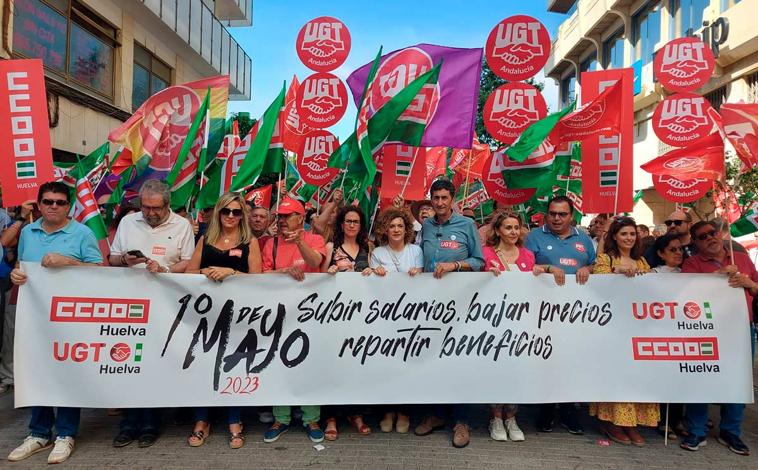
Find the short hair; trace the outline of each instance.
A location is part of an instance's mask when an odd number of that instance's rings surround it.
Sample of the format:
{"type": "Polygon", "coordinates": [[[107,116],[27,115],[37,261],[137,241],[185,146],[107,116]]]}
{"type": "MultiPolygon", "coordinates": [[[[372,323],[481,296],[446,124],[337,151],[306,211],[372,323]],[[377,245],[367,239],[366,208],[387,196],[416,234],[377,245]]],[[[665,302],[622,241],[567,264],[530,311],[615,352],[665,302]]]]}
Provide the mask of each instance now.
{"type": "Polygon", "coordinates": [[[396,218],[401,218],[405,225],[405,233],[404,240],[405,244],[410,244],[415,238],[415,232],[413,226],[413,220],[408,212],[393,208],[390,208],[379,214],[379,221],[376,228],[376,238],[380,245],[388,245],[389,242],[388,233],[389,224],[396,218]]]}
{"type": "Polygon", "coordinates": [[[447,179],[442,178],[433,182],[430,189],[430,196],[436,192],[442,190],[446,190],[450,193],[451,197],[455,196],[456,189],[454,185],[451,181],[447,179]]]}
{"type": "Polygon", "coordinates": [[[53,181],[51,182],[47,182],[41,185],[38,190],[37,203],[41,202],[43,194],[48,192],[52,193],[61,194],[65,195],[66,199],[69,204],[71,203],[71,188],[61,182],[57,181],[53,181]]]}
{"type": "Polygon", "coordinates": [[[651,267],[655,267],[660,266],[665,264],[665,263],[658,253],[665,250],[673,240],[679,240],[678,235],[674,234],[668,234],[668,233],[657,238],[653,244],[653,252],[652,263],[651,267]]]}
{"type": "Polygon", "coordinates": [[[572,200],[568,197],[564,195],[560,195],[552,198],[548,201],[548,203],[547,207],[549,208],[553,203],[567,203],[569,207],[570,211],[569,209],[570,214],[573,214],[574,210],[574,205],[572,200]]]}
{"type": "Polygon", "coordinates": [[[701,228],[707,225],[712,227],[716,232],[720,233],[719,228],[715,222],[711,221],[704,221],[702,220],[697,222],[690,227],[690,236],[695,239],[697,231],[701,228]]]}
{"type": "Polygon", "coordinates": [[[141,201],[142,195],[146,193],[155,194],[160,194],[163,199],[164,205],[170,204],[171,198],[171,193],[169,185],[163,181],[156,179],[148,179],[141,185],[139,193],[141,201]]]}

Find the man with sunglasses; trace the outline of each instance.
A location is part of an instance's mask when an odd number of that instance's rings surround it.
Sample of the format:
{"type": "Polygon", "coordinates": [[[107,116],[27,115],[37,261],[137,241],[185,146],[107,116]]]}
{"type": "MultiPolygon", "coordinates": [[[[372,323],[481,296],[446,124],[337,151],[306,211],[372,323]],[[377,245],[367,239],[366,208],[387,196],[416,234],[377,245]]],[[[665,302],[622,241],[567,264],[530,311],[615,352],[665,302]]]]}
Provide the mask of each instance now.
{"type": "MultiPolygon", "coordinates": [[[[574,274],[578,284],[585,284],[589,278],[591,265],[595,262],[596,252],[592,241],[589,236],[572,225],[574,209],[573,202],[567,196],[556,196],[549,201],[546,224],[531,231],[526,237],[525,247],[534,253],[536,262],[534,270],[535,274],[552,273],[559,285],[564,285],[566,275],[574,274]]],[[[571,434],[580,435],[584,432],[579,420],[576,408],[574,403],[561,403],[559,406],[562,426],[571,434]]],[[[555,414],[555,404],[540,404],[536,428],[541,432],[552,432],[555,414]]]]}
{"type": "MultiPolygon", "coordinates": [[[[691,236],[697,248],[697,253],[684,261],[682,268],[682,273],[719,273],[728,275],[728,283],[730,287],[744,289],[750,318],[752,319],[752,301],[754,296],[758,295],[758,272],[749,257],[745,253],[734,252],[734,263],[732,263],[730,254],[725,247],[717,226],[714,222],[699,221],[691,227],[691,236]]],[[[749,449],[740,439],[744,410],[744,404],[722,404],[718,441],[739,455],[750,455],[749,449]]],[[[706,443],[708,413],[708,403],[702,404],[687,404],[687,413],[689,434],[679,445],[686,450],[696,451],[706,443]]],[[[755,350],[755,337],[751,329],[751,336],[753,355],[755,350]]]]}
{"type": "MultiPolygon", "coordinates": [[[[43,217],[21,229],[17,253],[19,261],[40,262],[44,268],[97,265],[102,263],[102,256],[93,232],[85,226],[67,217],[70,207],[70,188],[59,182],[48,182],[39,187],[37,202],[43,217]]],[[[48,463],[59,463],[68,459],[74,448],[74,437],[78,431],[80,416],[80,408],[57,407],[57,415],[51,407],[31,406],[30,434],[23,442],[7,456],[9,461],[20,461],[53,445],[52,438],[52,429],[54,425],[58,435],[55,440],[53,449],[48,458],[48,463]]],[[[11,281],[16,285],[23,285],[29,278],[18,265],[11,273],[11,281]]],[[[40,312],[19,312],[23,314],[32,314],[40,312]]]]}
{"type": "MultiPolygon", "coordinates": [[[[170,204],[170,189],[166,183],[156,179],[149,179],[144,182],[140,189],[140,211],[125,216],[119,224],[111,248],[109,260],[111,266],[143,268],[152,273],[183,273],[194,251],[194,236],[191,224],[187,219],[171,211],[170,204]]],[[[157,441],[159,434],[159,414],[157,409],[137,409],[131,408],[124,411],[124,416],[120,424],[120,429],[113,441],[113,447],[124,447],[130,444],[136,439],[140,448],[150,447],[157,441]]]]}
{"type": "MultiPolygon", "coordinates": [[[[695,244],[691,243],[690,229],[692,221],[691,215],[681,210],[674,210],[665,221],[665,225],[667,228],[667,233],[675,235],[679,238],[683,251],[683,255],[685,259],[693,255],[696,250],[695,244]]],[[[655,266],[656,256],[654,248],[651,245],[644,253],[644,257],[650,266],[655,266]]]]}

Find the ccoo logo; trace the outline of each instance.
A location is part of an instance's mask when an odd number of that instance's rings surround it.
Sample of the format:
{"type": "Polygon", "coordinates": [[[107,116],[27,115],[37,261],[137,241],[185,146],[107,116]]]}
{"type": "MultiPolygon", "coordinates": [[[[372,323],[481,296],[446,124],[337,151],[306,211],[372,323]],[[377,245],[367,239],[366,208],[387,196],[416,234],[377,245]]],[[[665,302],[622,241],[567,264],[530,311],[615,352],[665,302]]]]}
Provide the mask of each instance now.
{"type": "Polygon", "coordinates": [[[697,89],[709,80],[714,66],[713,54],[703,41],[689,36],[669,41],[660,52],[656,54],[654,61],[654,69],[656,76],[665,88],[674,91],[691,91],[697,89]]]}
{"type": "Polygon", "coordinates": [[[538,89],[530,85],[518,81],[500,86],[488,97],[483,111],[484,123],[486,128],[491,135],[504,144],[512,144],[530,124],[546,116],[547,108],[544,99],[538,89]]]}
{"type": "Polygon", "coordinates": [[[337,77],[329,73],[314,73],[305,79],[301,85],[298,98],[299,104],[297,111],[305,125],[315,128],[324,128],[335,124],[344,114],[347,107],[347,91],[343,82],[337,77]]]}
{"type": "Polygon", "coordinates": [[[351,46],[351,39],[349,31],[343,22],[333,17],[324,16],[311,20],[301,28],[296,41],[296,51],[303,64],[316,72],[326,72],[334,70],[345,62],[351,46]]]}
{"type": "Polygon", "coordinates": [[[511,81],[523,80],[536,74],[546,63],[550,50],[550,41],[549,34],[543,24],[530,16],[522,15],[514,15],[503,20],[490,32],[486,45],[486,60],[494,72],[501,77],[511,81]]]}
{"type": "Polygon", "coordinates": [[[677,93],[666,98],[658,104],[653,115],[653,130],[660,140],[668,145],[681,146],[697,141],[708,136],[713,126],[713,122],[710,118],[711,107],[707,100],[701,96],[690,93],[677,93]]]}

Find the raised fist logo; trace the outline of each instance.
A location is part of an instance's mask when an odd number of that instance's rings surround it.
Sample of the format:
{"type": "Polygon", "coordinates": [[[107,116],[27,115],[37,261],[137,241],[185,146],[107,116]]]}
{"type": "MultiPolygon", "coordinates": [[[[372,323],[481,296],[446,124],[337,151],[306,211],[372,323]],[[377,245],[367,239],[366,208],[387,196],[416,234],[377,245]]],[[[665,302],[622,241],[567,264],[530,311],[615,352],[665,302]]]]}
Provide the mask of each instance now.
{"type": "Polygon", "coordinates": [[[661,119],[659,126],[665,128],[674,133],[681,134],[689,133],[699,127],[708,125],[708,119],[704,116],[683,115],[685,116],[674,116],[668,119],[661,119]]]}
{"type": "Polygon", "coordinates": [[[319,39],[303,43],[302,49],[311,53],[313,56],[321,58],[328,58],[335,54],[336,52],[344,50],[344,43],[341,41],[337,41],[330,39],[319,39]]]}
{"type": "Polygon", "coordinates": [[[699,72],[708,68],[708,63],[704,60],[700,60],[692,58],[679,60],[669,64],[663,64],[662,68],[662,72],[667,73],[678,79],[686,79],[694,76],[699,72]]]}
{"type": "Polygon", "coordinates": [[[540,44],[534,45],[523,43],[511,43],[501,47],[494,46],[493,56],[501,58],[508,63],[512,65],[521,65],[526,63],[535,57],[543,55],[543,49],[540,44]]]}
{"type": "Polygon", "coordinates": [[[310,99],[304,99],[302,105],[303,108],[307,108],[312,113],[319,116],[326,116],[342,106],[342,99],[338,96],[336,97],[320,95],[310,99]]]}

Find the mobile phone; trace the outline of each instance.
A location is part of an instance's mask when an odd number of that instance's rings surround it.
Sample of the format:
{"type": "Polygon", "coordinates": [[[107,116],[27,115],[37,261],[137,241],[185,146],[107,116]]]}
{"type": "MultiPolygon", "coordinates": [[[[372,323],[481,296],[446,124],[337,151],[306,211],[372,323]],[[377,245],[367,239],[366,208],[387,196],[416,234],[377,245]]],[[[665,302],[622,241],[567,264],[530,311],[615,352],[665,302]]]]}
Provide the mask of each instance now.
{"type": "Polygon", "coordinates": [[[127,253],[128,255],[133,256],[140,258],[148,258],[139,250],[131,250],[127,251],[127,253]]]}

